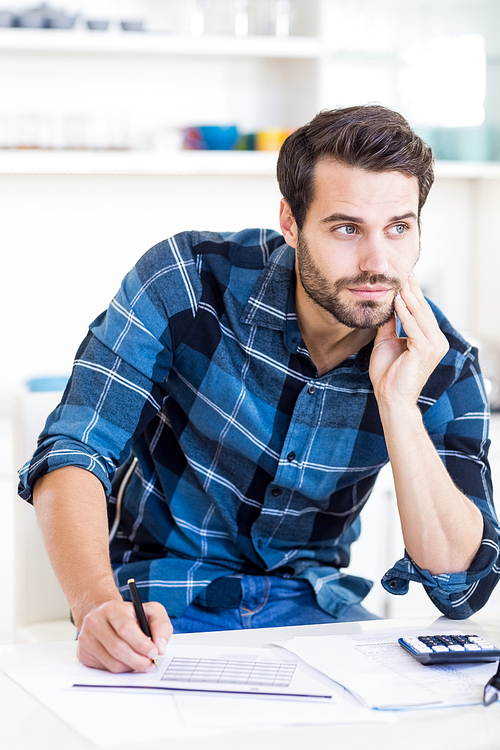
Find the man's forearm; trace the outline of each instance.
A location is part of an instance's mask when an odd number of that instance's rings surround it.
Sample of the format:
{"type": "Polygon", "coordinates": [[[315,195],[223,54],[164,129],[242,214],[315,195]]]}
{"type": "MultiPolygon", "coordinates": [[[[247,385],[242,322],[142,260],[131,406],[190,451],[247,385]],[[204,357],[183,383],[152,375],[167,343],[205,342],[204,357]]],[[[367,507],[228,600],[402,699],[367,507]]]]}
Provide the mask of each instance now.
{"type": "Polygon", "coordinates": [[[483,521],[480,511],[454,484],[426,431],[419,409],[415,406],[407,409],[381,407],[380,412],[393,472],[404,541],[407,552],[420,568],[428,570],[434,575],[464,571],[468,569],[481,543],[483,527],[483,521]]]}
{"type": "Polygon", "coordinates": [[[121,601],[121,597],[115,583],[109,559],[108,529],[105,496],[101,482],[91,473],[81,468],[70,466],[53,471],[38,480],[34,488],[33,497],[37,517],[52,565],[70,605],[77,628],[81,628],[85,615],[106,601],[114,600],[121,601]]]}

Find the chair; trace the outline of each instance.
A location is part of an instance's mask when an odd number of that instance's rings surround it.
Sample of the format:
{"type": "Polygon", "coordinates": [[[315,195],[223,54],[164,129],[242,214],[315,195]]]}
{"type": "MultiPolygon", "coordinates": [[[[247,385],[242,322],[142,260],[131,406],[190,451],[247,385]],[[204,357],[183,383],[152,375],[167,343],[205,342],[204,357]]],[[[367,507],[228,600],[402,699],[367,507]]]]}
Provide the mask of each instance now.
{"type": "MultiPolygon", "coordinates": [[[[33,507],[16,497],[14,514],[15,534],[15,594],[14,639],[19,642],[66,640],[76,636],[76,630],[70,620],[70,608],[53,571],[44,545],[33,507]]],[[[36,446],[36,441],[48,415],[59,402],[62,394],[58,391],[26,392],[18,398],[15,408],[14,423],[14,454],[17,469],[30,457],[36,446]]]]}

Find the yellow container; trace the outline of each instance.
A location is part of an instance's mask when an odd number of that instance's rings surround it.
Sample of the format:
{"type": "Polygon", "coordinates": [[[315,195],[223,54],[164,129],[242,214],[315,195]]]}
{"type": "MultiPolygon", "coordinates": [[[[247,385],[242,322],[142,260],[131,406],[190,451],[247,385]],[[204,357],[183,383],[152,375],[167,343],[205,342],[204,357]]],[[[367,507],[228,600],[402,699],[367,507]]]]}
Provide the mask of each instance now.
{"type": "Polygon", "coordinates": [[[256,133],[255,138],[255,149],[259,151],[278,151],[286,138],[291,134],[292,130],[272,129],[267,129],[256,133]]]}

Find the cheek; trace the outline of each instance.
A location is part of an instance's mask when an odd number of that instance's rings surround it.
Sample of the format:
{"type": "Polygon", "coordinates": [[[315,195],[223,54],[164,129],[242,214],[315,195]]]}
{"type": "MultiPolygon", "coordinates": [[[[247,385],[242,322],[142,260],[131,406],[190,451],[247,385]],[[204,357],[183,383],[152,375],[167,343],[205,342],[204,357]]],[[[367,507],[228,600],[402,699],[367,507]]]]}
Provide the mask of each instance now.
{"type": "Polygon", "coordinates": [[[402,253],[398,253],[394,259],[394,270],[399,277],[403,280],[406,281],[409,274],[410,274],[418,260],[420,252],[418,248],[410,247],[407,252],[402,253]]]}

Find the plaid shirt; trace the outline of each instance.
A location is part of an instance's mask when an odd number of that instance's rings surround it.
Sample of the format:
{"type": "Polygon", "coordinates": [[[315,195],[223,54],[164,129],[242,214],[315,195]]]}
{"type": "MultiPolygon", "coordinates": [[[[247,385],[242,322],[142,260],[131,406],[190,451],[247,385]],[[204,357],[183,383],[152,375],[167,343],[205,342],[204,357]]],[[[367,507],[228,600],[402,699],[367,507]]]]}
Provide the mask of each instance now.
{"type": "MultiPolygon", "coordinates": [[[[100,479],[109,498],[110,518],[114,515],[113,475],[132,453],[139,460],[124,495],[119,529],[111,545],[111,557],[120,591],[126,592],[126,579],[134,576],[146,599],[162,601],[171,615],[180,616],[194,597],[209,604],[229,590],[228,583],[245,573],[300,577],[311,581],[320,607],[335,615],[367,595],[372,582],[340,572],[349,563],[350,546],[360,533],[359,515],[388,456],[380,419],[368,372],[371,343],[319,378],[299,332],[294,305],[294,252],[275,231],[247,230],[239,233],[184,233],[162,242],[146,253],[124,280],[109,309],[94,321],[76,356],[73,373],[59,407],[49,417],[32,460],[20,472],[20,495],[30,501],[34,479],[68,463],[88,469],[100,479]]],[[[485,603],[497,580],[498,537],[488,462],[488,407],[475,352],[434,307],[439,324],[451,347],[424,387],[418,402],[432,440],[456,485],[473,500],[484,516],[484,541],[468,572],[434,576],[403,557],[381,581],[391,593],[406,593],[410,579],[423,583],[439,610],[453,618],[468,617],[485,603]]]]}

